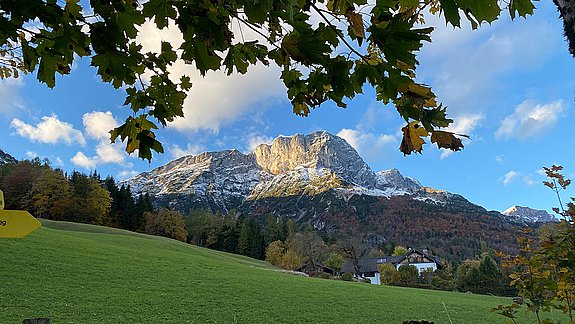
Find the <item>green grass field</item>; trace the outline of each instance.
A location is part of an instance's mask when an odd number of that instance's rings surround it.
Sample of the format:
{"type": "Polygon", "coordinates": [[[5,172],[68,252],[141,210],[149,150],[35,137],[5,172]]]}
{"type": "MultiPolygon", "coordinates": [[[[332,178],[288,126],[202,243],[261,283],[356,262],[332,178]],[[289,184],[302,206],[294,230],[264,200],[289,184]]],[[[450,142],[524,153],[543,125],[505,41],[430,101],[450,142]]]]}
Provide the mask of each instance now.
{"type": "MultiPolygon", "coordinates": [[[[0,254],[0,323],[20,323],[25,318],[50,317],[53,323],[399,323],[407,319],[425,319],[439,323],[488,323],[505,323],[504,318],[490,311],[491,307],[504,303],[509,303],[509,299],[467,294],[382,286],[302,277],[279,272],[266,263],[240,256],[205,249],[162,238],[95,226],[44,221],[44,226],[23,239],[2,239],[0,254]]],[[[533,316],[522,316],[520,323],[532,323],[533,316]]]]}

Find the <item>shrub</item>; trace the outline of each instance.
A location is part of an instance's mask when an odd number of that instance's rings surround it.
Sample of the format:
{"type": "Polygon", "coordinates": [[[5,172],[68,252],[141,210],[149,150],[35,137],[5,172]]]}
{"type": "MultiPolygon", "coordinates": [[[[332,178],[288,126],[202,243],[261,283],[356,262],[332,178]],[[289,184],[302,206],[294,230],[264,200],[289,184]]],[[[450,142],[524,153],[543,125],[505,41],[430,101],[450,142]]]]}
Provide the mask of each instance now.
{"type": "Polygon", "coordinates": [[[346,272],[341,275],[341,279],[344,281],[353,281],[353,275],[351,273],[347,272],[346,272]]]}

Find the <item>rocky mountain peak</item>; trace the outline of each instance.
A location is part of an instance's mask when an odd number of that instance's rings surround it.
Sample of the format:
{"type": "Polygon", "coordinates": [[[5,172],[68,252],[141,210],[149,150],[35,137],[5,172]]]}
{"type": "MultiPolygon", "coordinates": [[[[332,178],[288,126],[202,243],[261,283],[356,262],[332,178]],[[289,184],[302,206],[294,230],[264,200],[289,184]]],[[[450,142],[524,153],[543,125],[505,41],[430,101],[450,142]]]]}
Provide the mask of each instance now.
{"type": "Polygon", "coordinates": [[[12,163],[16,163],[17,162],[16,158],[15,158],[9,154],[4,152],[5,151],[0,150],[0,164],[12,163]]]}
{"type": "Polygon", "coordinates": [[[517,222],[533,223],[554,222],[559,221],[555,217],[544,210],[539,210],[527,207],[519,206],[516,205],[509,208],[501,213],[506,216],[511,220],[517,222]]]}
{"type": "Polygon", "coordinates": [[[261,144],[251,153],[260,167],[264,170],[274,175],[286,173],[302,167],[316,169],[329,169],[344,180],[358,185],[372,187],[376,185],[376,179],[370,168],[359,155],[356,150],[343,139],[324,131],[317,131],[307,135],[298,134],[288,137],[282,136],[277,138],[270,144],[261,144]]]}
{"type": "Polygon", "coordinates": [[[384,189],[392,189],[400,191],[404,191],[407,193],[414,193],[422,188],[421,184],[417,180],[407,177],[403,176],[397,169],[393,168],[388,170],[383,170],[376,173],[377,181],[377,188],[384,189]]]}

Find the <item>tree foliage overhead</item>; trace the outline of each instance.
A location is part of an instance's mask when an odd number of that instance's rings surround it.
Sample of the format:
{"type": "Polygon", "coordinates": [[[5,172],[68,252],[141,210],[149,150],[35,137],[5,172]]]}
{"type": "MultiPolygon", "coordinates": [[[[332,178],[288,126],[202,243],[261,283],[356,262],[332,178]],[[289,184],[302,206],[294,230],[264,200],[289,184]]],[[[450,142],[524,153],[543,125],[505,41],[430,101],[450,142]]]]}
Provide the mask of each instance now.
{"type": "Polygon", "coordinates": [[[449,25],[458,26],[466,19],[475,29],[483,22],[490,23],[498,18],[502,10],[507,10],[512,18],[533,14],[533,0],[511,0],[507,2],[492,0],[378,0],[373,4],[365,0],[196,0],[151,0],[142,4],[134,0],[91,0],[86,4],[70,0],[4,0],[0,4],[0,78],[18,76],[18,72],[34,72],[40,81],[53,88],[56,84],[56,74],[69,74],[74,60],[78,57],[88,57],[101,79],[126,92],[125,105],[134,112],[122,125],[111,131],[111,139],[126,141],[126,152],[138,151],[141,158],[152,159],[152,151],[163,153],[162,144],[156,139],[155,130],[183,115],[183,105],[186,93],[192,86],[190,77],[184,76],[176,80],[170,73],[170,66],[180,59],[192,65],[203,75],[212,70],[223,70],[226,74],[246,73],[252,64],[278,65],[295,114],[305,116],[326,101],[331,101],[344,109],[348,100],[361,93],[365,84],[374,87],[379,101],[393,104],[407,123],[401,148],[402,153],[421,152],[422,138],[429,136],[440,147],[459,151],[463,146],[455,134],[441,130],[453,121],[446,116],[446,107],[439,103],[430,87],[415,81],[417,61],[416,54],[425,41],[431,41],[432,27],[424,27],[423,13],[441,14],[449,25]],[[167,42],[162,42],[159,53],[145,52],[136,40],[140,26],[150,19],[161,30],[171,22],[175,23],[184,41],[178,49],[167,42]],[[233,23],[262,37],[256,40],[247,40],[232,31],[233,23]],[[414,131],[413,120],[426,131],[414,131]]]}

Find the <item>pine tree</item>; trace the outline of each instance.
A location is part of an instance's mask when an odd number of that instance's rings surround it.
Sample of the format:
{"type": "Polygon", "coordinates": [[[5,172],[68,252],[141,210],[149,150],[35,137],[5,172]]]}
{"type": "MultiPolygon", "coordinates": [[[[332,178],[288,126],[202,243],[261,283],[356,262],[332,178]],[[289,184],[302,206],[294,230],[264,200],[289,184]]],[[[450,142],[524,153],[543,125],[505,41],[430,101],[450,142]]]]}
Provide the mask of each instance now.
{"type": "Polygon", "coordinates": [[[264,246],[267,246],[266,247],[271,243],[275,241],[280,240],[282,236],[281,231],[280,225],[278,223],[277,217],[272,214],[268,214],[266,217],[266,222],[265,224],[263,237],[264,241],[264,246]]]}

